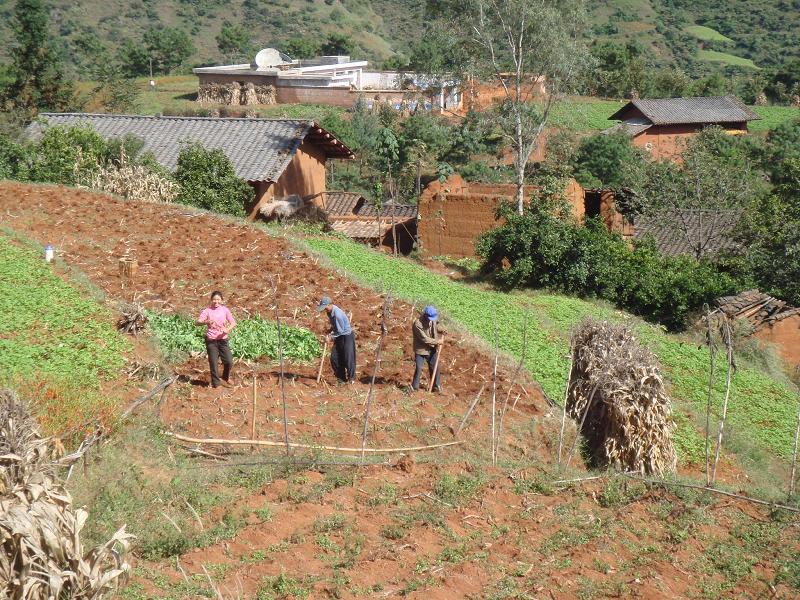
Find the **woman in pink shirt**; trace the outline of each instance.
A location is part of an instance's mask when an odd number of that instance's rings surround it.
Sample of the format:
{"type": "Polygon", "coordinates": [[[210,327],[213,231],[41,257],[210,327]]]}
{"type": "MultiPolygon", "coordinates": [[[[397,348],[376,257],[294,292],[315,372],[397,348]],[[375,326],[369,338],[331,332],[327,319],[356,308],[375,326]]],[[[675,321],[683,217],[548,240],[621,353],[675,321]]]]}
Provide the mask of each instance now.
{"type": "Polygon", "coordinates": [[[228,342],[228,334],[236,325],[236,321],[227,307],[223,305],[223,296],[218,290],[211,293],[211,305],[202,311],[197,321],[197,325],[205,325],[207,329],[205,339],[210,369],[212,386],[217,389],[221,384],[228,387],[231,367],[233,361],[228,342]],[[222,383],[217,372],[217,362],[221,356],[223,367],[222,383]]]}

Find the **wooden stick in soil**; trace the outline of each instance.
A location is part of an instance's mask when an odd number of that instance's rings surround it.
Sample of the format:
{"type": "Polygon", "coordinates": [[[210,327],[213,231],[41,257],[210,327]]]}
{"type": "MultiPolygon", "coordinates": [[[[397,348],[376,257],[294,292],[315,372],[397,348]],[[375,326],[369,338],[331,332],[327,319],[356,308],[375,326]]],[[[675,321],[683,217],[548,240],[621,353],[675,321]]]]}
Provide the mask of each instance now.
{"type": "MultiPolygon", "coordinates": [[[[795,480],[798,451],[798,441],[800,438],[800,397],[799,395],[797,423],[795,434],[791,468],[790,472],[789,491],[788,496],[790,500],[793,496],[795,491],[795,480]]],[[[800,364],[797,369],[800,370],[800,364]]]]}
{"type": "Polygon", "coordinates": [[[561,468],[562,460],[562,452],[567,410],[566,404],[569,396],[569,387],[574,361],[574,347],[571,341],[570,345],[569,358],[569,365],[567,373],[564,399],[562,409],[562,417],[558,448],[558,467],[561,468]]]}
{"type": "Polygon", "coordinates": [[[709,486],[711,481],[710,476],[710,418],[715,371],[715,359],[717,347],[713,337],[713,333],[711,323],[711,314],[710,310],[706,305],[706,317],[707,321],[706,342],[709,348],[710,358],[710,368],[707,403],[706,410],[705,435],[705,455],[706,485],[709,486]]]}
{"type": "Polygon", "coordinates": [[[716,473],[719,459],[723,436],[724,427],[726,419],[731,386],[731,379],[735,366],[733,356],[733,348],[731,336],[731,329],[729,320],[726,316],[722,322],[722,337],[726,347],[727,355],[727,366],[725,395],[723,403],[723,408],[718,433],[718,437],[710,485],[713,486],[716,480],[716,473]]]}
{"type": "Polygon", "coordinates": [[[463,417],[457,429],[454,433],[454,437],[458,437],[458,436],[464,427],[468,419],[478,402],[487,384],[484,383],[463,417]]]}
{"type": "Polygon", "coordinates": [[[316,380],[317,383],[320,383],[324,366],[327,351],[329,342],[326,335],[325,341],[323,346],[323,350],[316,380]]]}
{"type": "Polygon", "coordinates": [[[436,357],[434,361],[433,370],[431,374],[431,378],[429,384],[428,393],[432,392],[436,379],[439,368],[439,364],[441,355],[443,348],[444,336],[441,337],[442,344],[438,346],[436,357]]]}
{"type": "MultiPolygon", "coordinates": [[[[386,448],[360,448],[327,446],[297,443],[289,443],[290,448],[298,448],[339,452],[356,453],[393,453],[430,450],[462,444],[464,440],[453,441],[421,446],[386,448]]],[[[286,446],[284,442],[265,440],[229,439],[217,438],[194,438],[170,432],[164,432],[169,436],[181,441],[198,444],[221,445],[246,445],[253,444],[261,446],[280,447],[286,446]]]]}
{"type": "Polygon", "coordinates": [[[382,349],[386,335],[388,331],[387,324],[387,315],[391,301],[391,295],[387,294],[384,300],[381,327],[381,334],[376,349],[375,363],[368,393],[365,410],[361,444],[361,461],[363,465],[365,455],[366,441],[368,430],[369,416],[375,382],[380,365],[382,349]]]}
{"type": "MultiPolygon", "coordinates": [[[[498,431],[495,454],[499,454],[499,449],[501,442],[504,419],[506,414],[510,397],[515,385],[525,359],[527,344],[527,313],[525,313],[523,328],[523,343],[522,350],[519,361],[512,376],[511,383],[509,388],[501,410],[498,427],[498,431]]],[[[520,395],[518,395],[514,404],[518,401],[520,395]]]]}
{"type": "Polygon", "coordinates": [[[492,461],[494,467],[496,464],[496,401],[497,383],[498,353],[498,326],[495,321],[495,355],[493,371],[492,392],[491,413],[491,439],[492,461]]]}
{"type": "Polygon", "coordinates": [[[285,390],[284,363],[282,330],[279,314],[278,289],[277,284],[273,282],[274,306],[275,317],[278,334],[279,375],[280,388],[283,407],[284,436],[286,448],[286,454],[289,455],[290,451],[290,446],[288,430],[288,409],[285,390]]]}
{"type": "MultiPolygon", "coordinates": [[[[256,439],[256,425],[257,403],[257,379],[256,374],[254,369],[253,374],[252,399],[251,424],[251,439],[254,440],[256,439]]],[[[251,449],[255,450],[255,446],[251,449]]]]}

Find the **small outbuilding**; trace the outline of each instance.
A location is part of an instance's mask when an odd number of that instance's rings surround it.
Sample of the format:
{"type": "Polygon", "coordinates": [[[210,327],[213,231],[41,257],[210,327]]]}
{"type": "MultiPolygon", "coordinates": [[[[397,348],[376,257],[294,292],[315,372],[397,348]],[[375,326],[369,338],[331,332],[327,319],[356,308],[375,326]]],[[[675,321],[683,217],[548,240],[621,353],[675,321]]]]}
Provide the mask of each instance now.
{"type": "Polygon", "coordinates": [[[243,118],[216,118],[68,113],[40,113],[40,119],[29,126],[27,132],[31,138],[39,137],[44,129],[51,126],[89,126],[105,139],[121,138],[131,134],[145,142],[142,151],[151,153],[158,163],[169,170],[174,170],[183,144],[196,142],[208,150],[221,149],[231,162],[238,177],[247,181],[255,190],[254,204],[245,208],[253,220],[264,204],[287,198],[309,200],[326,192],[326,162],[330,159],[351,159],[354,155],[350,149],[333,135],[311,120],[243,118]]]}
{"type": "Polygon", "coordinates": [[[648,151],[654,159],[678,161],[687,141],[704,128],[713,125],[720,126],[732,135],[745,134],[748,130],[748,122],[761,118],[734,96],[722,96],[720,97],[688,97],[653,99],[633,99],[608,119],[621,121],[603,133],[623,132],[631,137],[634,145],[648,151]]]}

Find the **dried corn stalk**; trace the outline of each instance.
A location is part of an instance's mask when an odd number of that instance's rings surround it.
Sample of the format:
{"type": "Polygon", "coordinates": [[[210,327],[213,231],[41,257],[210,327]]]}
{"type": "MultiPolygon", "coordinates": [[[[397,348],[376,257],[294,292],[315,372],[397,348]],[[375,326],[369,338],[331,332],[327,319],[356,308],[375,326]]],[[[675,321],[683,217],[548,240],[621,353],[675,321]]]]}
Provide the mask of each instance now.
{"type": "Polygon", "coordinates": [[[266,105],[275,104],[277,96],[275,86],[267,84],[259,85],[249,82],[242,85],[236,82],[225,84],[209,82],[201,84],[198,90],[197,102],[207,104],[240,105],[266,105]]]}
{"type": "Polygon", "coordinates": [[[1,390],[0,395],[0,534],[0,598],[12,598],[16,600],[46,600],[63,598],[100,600],[111,596],[127,576],[129,567],[125,560],[132,537],[122,526],[107,543],[85,552],[81,544],[80,533],[88,518],[86,511],[73,508],[70,495],[57,480],[53,460],[54,447],[50,439],[41,437],[26,405],[10,390],[1,390]]]}
{"type": "Polygon", "coordinates": [[[124,150],[120,156],[119,164],[101,166],[93,173],[88,187],[97,190],[140,201],[155,202],[173,202],[178,194],[178,186],[170,180],[142,166],[130,164],[124,150]]]}
{"type": "Polygon", "coordinates": [[[136,302],[131,303],[122,303],[120,306],[120,316],[117,321],[117,329],[128,334],[137,334],[145,329],[148,319],[144,306],[136,302]]]}
{"type": "Polygon", "coordinates": [[[675,427],[671,412],[671,406],[658,367],[652,354],[640,346],[628,329],[620,325],[590,320],[583,322],[573,336],[573,369],[569,384],[567,403],[568,414],[577,421],[587,444],[592,461],[599,466],[615,465],[626,471],[661,474],[676,470],[677,457],[671,438],[675,427]]]}

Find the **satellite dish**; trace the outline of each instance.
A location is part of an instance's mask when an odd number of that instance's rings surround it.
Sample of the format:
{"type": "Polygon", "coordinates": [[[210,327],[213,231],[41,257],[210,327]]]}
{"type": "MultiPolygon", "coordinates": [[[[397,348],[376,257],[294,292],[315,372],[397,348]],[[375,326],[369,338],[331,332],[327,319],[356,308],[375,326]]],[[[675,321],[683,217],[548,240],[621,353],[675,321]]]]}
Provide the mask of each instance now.
{"type": "Polygon", "coordinates": [[[265,48],[258,52],[255,57],[255,65],[260,70],[264,70],[273,68],[286,63],[285,56],[281,54],[278,50],[271,48],[265,48]]]}

